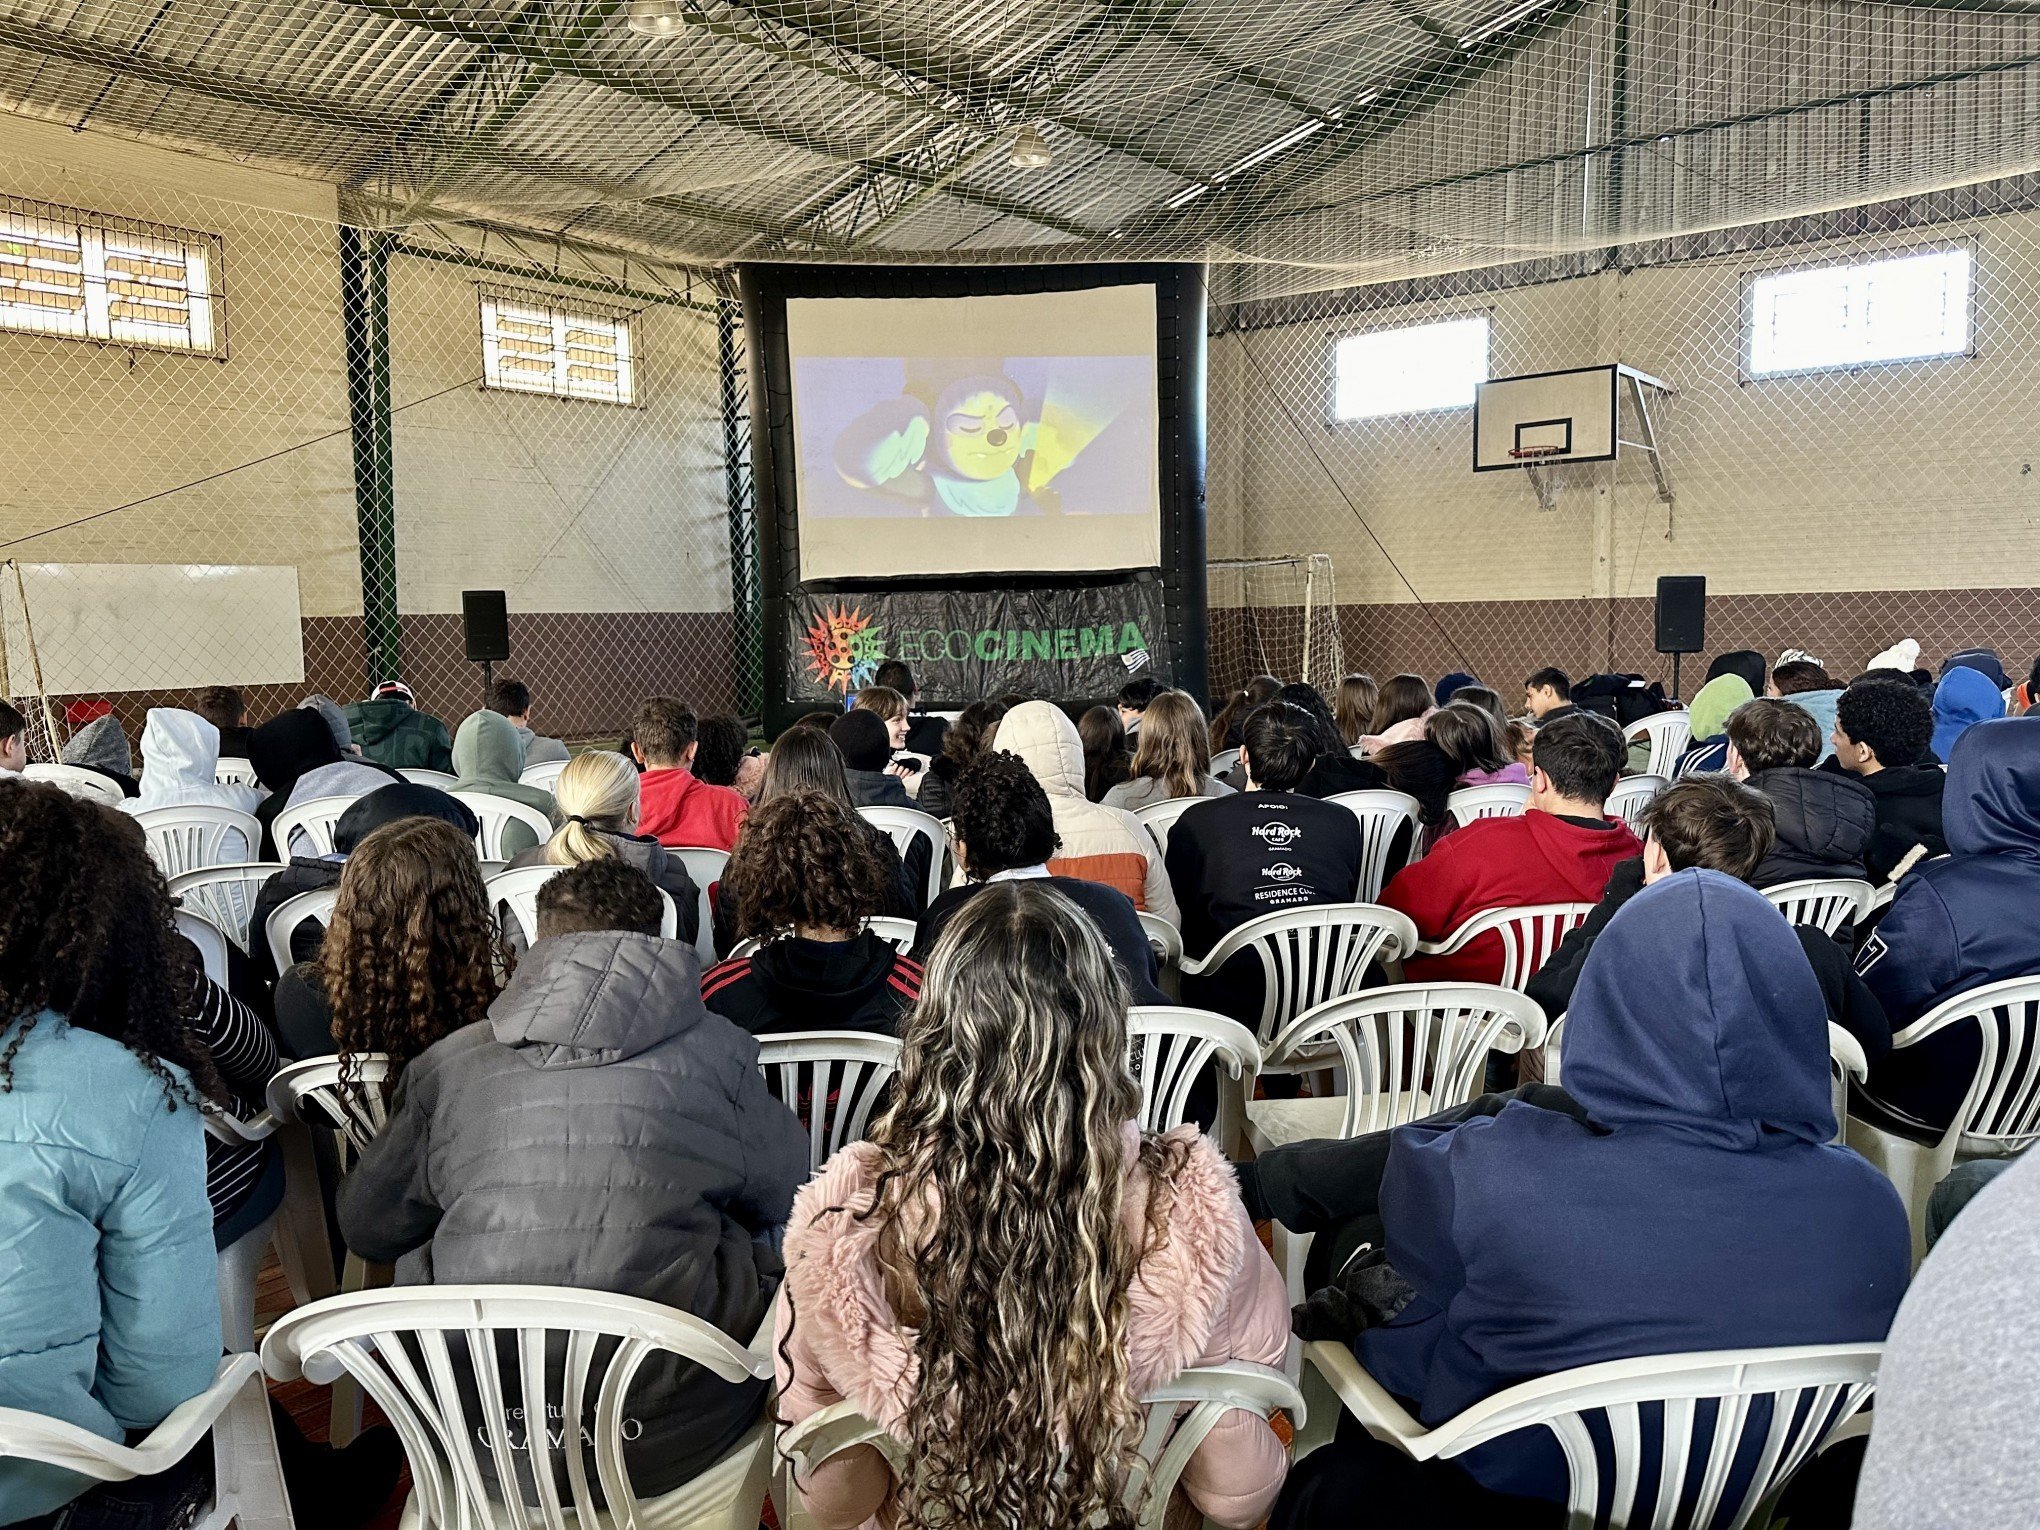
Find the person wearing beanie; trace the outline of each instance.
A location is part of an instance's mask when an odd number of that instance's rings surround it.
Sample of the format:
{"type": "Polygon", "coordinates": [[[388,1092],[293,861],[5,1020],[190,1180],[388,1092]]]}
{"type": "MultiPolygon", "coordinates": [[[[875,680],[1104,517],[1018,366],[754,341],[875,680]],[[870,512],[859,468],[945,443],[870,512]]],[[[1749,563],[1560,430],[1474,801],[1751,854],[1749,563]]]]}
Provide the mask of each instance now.
{"type": "Polygon", "coordinates": [[[1940,673],[1943,679],[1953,670],[1966,667],[1984,675],[2001,693],[2012,688],[2012,683],[1996,650],[1986,647],[1961,650],[1952,654],[1943,662],[1940,673]]]}
{"type": "Polygon", "coordinates": [[[358,758],[344,757],[328,720],[315,708],[302,706],[280,714],[254,730],[249,737],[250,762],[269,794],[254,811],[264,828],[263,860],[285,860],[299,852],[295,846],[274,844],[269,828],[279,813],[324,797],[359,797],[401,779],[395,770],[358,758]]]}
{"type": "Polygon", "coordinates": [[[1875,655],[1865,666],[1866,671],[1890,669],[1909,675],[1917,667],[1922,645],[1916,639],[1906,638],[1875,655]]]}
{"type": "Polygon", "coordinates": [[[1447,674],[1438,681],[1434,689],[1434,696],[1437,706],[1442,708],[1463,688],[1480,684],[1477,677],[1469,673],[1456,671],[1447,674]]]}
{"type": "Polygon", "coordinates": [[[914,806],[899,777],[890,770],[893,748],[886,722],[873,711],[859,709],[846,712],[829,726],[829,737],[842,755],[853,801],[857,807],[881,806],[910,808],[914,806]]]}

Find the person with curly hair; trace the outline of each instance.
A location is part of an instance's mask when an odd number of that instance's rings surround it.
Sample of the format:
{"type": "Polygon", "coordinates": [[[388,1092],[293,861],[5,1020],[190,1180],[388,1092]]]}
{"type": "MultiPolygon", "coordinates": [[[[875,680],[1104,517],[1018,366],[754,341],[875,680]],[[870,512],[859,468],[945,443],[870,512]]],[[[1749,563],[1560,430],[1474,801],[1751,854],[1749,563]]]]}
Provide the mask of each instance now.
{"type": "MultiPolygon", "coordinates": [[[[0,1141],[0,1285],[0,1405],[58,1418],[113,1442],[152,1426],[210,1384],[222,1347],[201,1101],[225,1096],[196,1024],[197,962],[176,931],[168,891],[137,830],[107,809],[25,781],[0,788],[0,859],[13,886],[0,903],[0,1141]]],[[[48,1514],[92,1487],[83,1476],[22,1460],[0,1460],[0,1523],[48,1514]]]]}
{"type": "Polygon", "coordinates": [[[1894,880],[1920,861],[1948,853],[1941,810],[1947,774],[1935,765],[1923,763],[1935,729],[1933,707],[1925,692],[1905,681],[1879,681],[1851,685],[1841,694],[1830,742],[1834,753],[1822,769],[1836,768],[1858,779],[1875,797],[1876,825],[1864,855],[1866,869],[1874,883],[1894,880]]]}
{"type": "MultiPolygon", "coordinates": [[[[797,1195],[785,1242],[787,1275],[775,1333],[780,1413],[791,1423],[847,1400],[905,1444],[902,1476],[871,1446],[843,1453],[794,1484],[819,1523],[851,1526],[881,1513],[902,1528],[969,1525],[1131,1527],[1135,1513],[1121,1498],[1142,1423],[1140,1400],[1190,1367],[1240,1361],[1279,1366],[1289,1341],[1284,1286],[1246,1216],[1229,1165],[1193,1126],[1155,1137],[1138,1129],[1139,1088],[1127,1072],[1126,987],[1110,951],[1082,910],[1040,881],[993,886],[971,900],[937,942],[921,1000],[909,1014],[895,1101],[865,1141],[846,1147],[797,1195]]],[[[1186,1463],[1180,1486],[1198,1512],[1227,1527],[1260,1524],[1285,1478],[1286,1449],[1263,1418],[1228,1411],[1186,1463]]]]}
{"type": "Polygon", "coordinates": [[[734,789],[748,801],[755,801],[764,770],[764,758],[749,746],[749,732],[741,718],[726,714],[700,718],[696,753],[690,768],[698,780],[734,789]]]}
{"type": "Polygon", "coordinates": [[[297,1057],[383,1055],[390,1059],[389,1089],[408,1062],[441,1038],[484,1017],[514,959],[493,918],[472,840],[440,819],[412,818],[392,822],[366,836],[345,863],[333,916],[316,962],[297,964],[279,982],[276,997],[277,1022],[287,1050],[297,1057]]]}
{"type": "Polygon", "coordinates": [[[703,975],[702,994],[708,1007],[754,1035],[816,1030],[854,1030],[896,1034],[901,1016],[920,991],[921,967],[862,926],[886,906],[889,870],[871,851],[866,824],[821,792],[781,795],[753,811],[740,837],[725,886],[738,888],[737,933],[766,942],[752,955],[723,962],[703,975]]]}
{"type": "Polygon", "coordinates": [[[996,700],[983,700],[966,707],[942,735],[942,751],[933,761],[923,782],[917,804],[921,810],[940,819],[950,815],[956,781],[966,769],[991,748],[998,724],[1007,712],[1005,706],[996,700]]]}

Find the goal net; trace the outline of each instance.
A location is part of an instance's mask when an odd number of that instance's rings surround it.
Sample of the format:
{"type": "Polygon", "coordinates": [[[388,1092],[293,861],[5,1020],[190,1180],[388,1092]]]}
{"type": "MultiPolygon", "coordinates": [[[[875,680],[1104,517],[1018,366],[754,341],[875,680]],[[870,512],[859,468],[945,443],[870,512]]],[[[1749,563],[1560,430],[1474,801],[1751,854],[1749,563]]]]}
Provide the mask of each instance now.
{"type": "Polygon", "coordinates": [[[1327,553],[1209,562],[1207,575],[1210,633],[1210,683],[1214,704],[1257,674],[1269,673],[1287,681],[1302,679],[1331,697],[1344,671],[1344,650],[1338,622],[1333,560],[1327,553]]]}

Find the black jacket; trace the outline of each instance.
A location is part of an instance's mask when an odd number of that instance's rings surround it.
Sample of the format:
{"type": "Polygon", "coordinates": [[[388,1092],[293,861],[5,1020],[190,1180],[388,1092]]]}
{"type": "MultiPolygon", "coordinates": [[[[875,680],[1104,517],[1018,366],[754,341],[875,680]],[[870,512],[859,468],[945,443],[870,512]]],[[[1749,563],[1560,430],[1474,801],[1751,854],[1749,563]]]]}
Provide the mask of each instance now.
{"type": "Polygon", "coordinates": [[[1876,799],[1861,779],[1809,768],[1782,768],[1753,773],[1746,783],[1772,800],[1777,833],[1774,847],[1750,880],[1758,889],[1809,878],[1868,878],[1864,857],[1877,825],[1876,799]]]}
{"type": "Polygon", "coordinates": [[[1865,864],[1873,883],[1890,880],[1901,863],[1916,850],[1923,849],[1925,859],[1948,853],[1942,822],[1942,799],[1947,777],[1944,771],[1928,764],[1907,767],[1889,767],[1873,775],[1856,777],[1875,797],[1876,826],[1865,854],[1865,864]]]}
{"type": "MultiPolygon", "coordinates": [[[[1877,1058],[1890,1051],[1891,1027],[1880,1003],[1853,970],[1849,958],[1831,937],[1803,925],[1796,930],[1825,1000],[1828,1019],[1851,1033],[1863,1047],[1867,1058],[1877,1058]]],[[[1610,877],[1603,898],[1582,924],[1570,932],[1525,989],[1554,1022],[1565,1011],[1593,943],[1617,911],[1643,887],[1643,861],[1638,858],[1620,862],[1610,877]]]]}
{"type": "Polygon", "coordinates": [[[1165,864],[1181,911],[1186,951],[1202,957],[1232,928],[1267,913],[1354,899],[1360,873],[1361,837],[1358,821],[1345,807],[1289,792],[1260,791],[1207,800],[1186,811],[1170,830],[1165,864]]]}
{"type": "Polygon", "coordinates": [[[1334,754],[1321,754],[1297,789],[1300,794],[1315,798],[1325,798],[1345,792],[1388,788],[1393,783],[1379,764],[1355,758],[1345,750],[1334,754]]]}
{"type": "Polygon", "coordinates": [[[702,976],[702,991],[705,1007],[753,1035],[818,1030],[852,1030],[897,1035],[901,1017],[920,992],[921,964],[898,953],[882,938],[866,933],[848,942],[820,942],[791,937],[770,941],[752,956],[719,963],[702,976]]]}
{"type": "MultiPolygon", "coordinates": [[[[1157,961],[1131,900],[1116,889],[1099,883],[1063,877],[1043,878],[1046,885],[1071,900],[1092,919],[1129,980],[1132,1002],[1137,1005],[1165,1005],[1173,1002],[1157,987],[1157,961]]],[[[924,962],[946,925],[987,883],[969,883],[948,889],[932,902],[920,922],[913,954],[924,962]]]]}
{"type": "MultiPolygon", "coordinates": [[[[288,899],[302,893],[338,887],[345,862],[336,859],[293,857],[284,869],[264,882],[256,894],[251,921],[249,958],[252,972],[264,982],[274,982],[280,975],[273,961],[267,935],[268,918],[288,899]]],[[[320,953],[325,925],[316,919],[304,919],[293,930],[290,941],[290,955],[293,963],[313,961],[320,953]]]]}
{"type": "Polygon", "coordinates": [[[922,782],[916,807],[940,820],[950,817],[953,789],[962,771],[954,760],[946,756],[938,756],[931,764],[922,782]]]}
{"type": "Polygon", "coordinates": [[[870,771],[846,767],[845,772],[853,802],[859,807],[877,806],[915,808],[916,804],[908,794],[899,778],[883,771],[870,771]]]}

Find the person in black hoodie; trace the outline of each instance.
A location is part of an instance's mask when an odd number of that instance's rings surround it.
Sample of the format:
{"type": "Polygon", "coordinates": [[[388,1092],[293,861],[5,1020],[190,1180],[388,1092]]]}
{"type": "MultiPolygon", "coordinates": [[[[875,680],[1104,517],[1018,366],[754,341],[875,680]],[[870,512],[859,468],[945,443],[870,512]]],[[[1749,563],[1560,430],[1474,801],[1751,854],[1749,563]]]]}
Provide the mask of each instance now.
{"type": "Polygon", "coordinates": [[[893,748],[886,722],[871,710],[851,710],[832,722],[827,734],[842,755],[853,800],[858,807],[877,806],[912,808],[916,805],[905,790],[900,777],[891,767],[893,748]]]}
{"type": "Polygon", "coordinates": [[[862,926],[884,907],[888,877],[855,816],[822,793],[806,792],[780,796],[751,811],[729,865],[733,882],[741,889],[737,928],[741,936],[765,940],[756,953],[713,966],[701,979],[706,1007],[754,1035],[817,1030],[849,1030],[897,1034],[902,1013],[919,995],[922,967],[862,926]]]}
{"type": "Polygon", "coordinates": [[[1761,889],[1805,878],[1867,878],[1864,856],[1876,827],[1876,800],[1868,787],[1850,775],[1814,770],[1824,745],[1819,724],[1805,708],[1782,698],[1757,698],[1736,709],[1726,722],[1729,773],[1771,798],[1775,816],[1775,845],[1749,880],[1761,889]]]}
{"type": "Polygon", "coordinates": [[[955,851],[968,879],[964,885],[948,889],[931,903],[918,928],[914,952],[925,958],[951,918],[988,885],[1003,880],[1042,879],[1085,912],[1096,926],[1128,978],[1134,1004],[1161,1005],[1171,1002],[1158,987],[1156,959],[1132,902],[1124,893],[1100,883],[1050,875],[1046,864],[1059,846],[1048,794],[1021,758],[1008,752],[992,752],[965,771],[956,783],[952,821],[955,851]]]}
{"type": "Polygon", "coordinates": [[[934,759],[922,783],[917,806],[939,819],[948,817],[955,783],[966,769],[989,750],[999,722],[1007,712],[1005,706],[996,700],[983,700],[966,707],[943,735],[941,751],[934,759]]]}
{"type": "MultiPolygon", "coordinates": [[[[1718,871],[1747,882],[1771,852],[1775,836],[1773,803],[1764,794],[1720,774],[1703,774],[1671,785],[1659,793],[1644,814],[1645,855],[1616,865],[1600,904],[1565,939],[1525,989],[1553,1021],[1566,1011],[1590,950],[1617,911],[1647,884],[1692,867],[1718,871]]],[[[1880,1057],[1890,1051],[1891,1028],[1881,1005],[1853,970],[1849,957],[1832,938],[1814,928],[1794,927],[1825,1000],[1828,1018],[1850,1032],[1862,1045],[1868,1058],[1880,1057]]]]}
{"type": "Polygon", "coordinates": [[[1926,694],[1907,682],[1873,681],[1850,686],[1839,699],[1832,739],[1834,754],[1821,768],[1845,772],[1865,785],[1875,797],[1876,827],[1864,857],[1871,879],[1879,883],[1897,878],[1918,861],[1948,853],[1941,820],[1946,772],[1922,761],[1934,734],[1934,710],[1926,694]]]}

